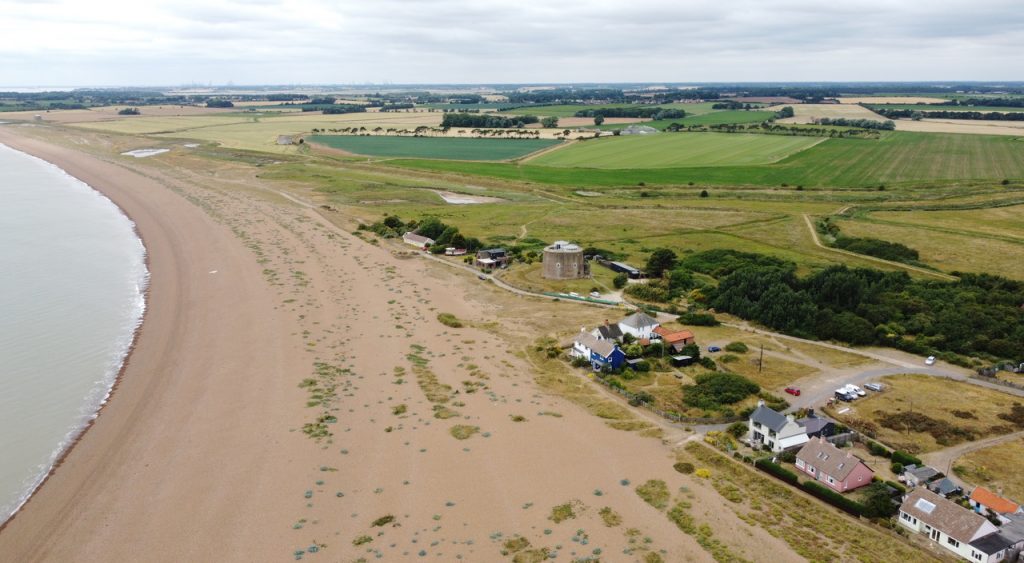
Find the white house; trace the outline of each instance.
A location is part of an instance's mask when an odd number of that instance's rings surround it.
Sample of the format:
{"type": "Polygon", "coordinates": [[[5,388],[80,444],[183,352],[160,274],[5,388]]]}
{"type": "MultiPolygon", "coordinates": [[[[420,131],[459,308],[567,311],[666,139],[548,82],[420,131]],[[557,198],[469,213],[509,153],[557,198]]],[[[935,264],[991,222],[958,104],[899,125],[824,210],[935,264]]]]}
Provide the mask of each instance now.
{"type": "Polygon", "coordinates": [[[642,312],[637,312],[625,318],[618,323],[619,327],[624,334],[629,334],[638,339],[647,339],[658,338],[653,333],[654,329],[660,326],[657,320],[642,312]]]}
{"type": "Polygon", "coordinates": [[[920,486],[907,495],[900,508],[898,522],[903,526],[915,532],[927,535],[935,543],[960,557],[970,561],[984,563],[994,563],[1008,560],[1010,556],[1019,551],[1024,541],[1011,538],[999,533],[999,529],[986,518],[920,486]]]}
{"type": "Polygon", "coordinates": [[[792,415],[784,415],[764,405],[764,401],[759,401],[758,406],[751,414],[748,420],[748,438],[753,446],[766,448],[776,453],[803,445],[809,441],[805,428],[798,423],[792,415]]]}
{"type": "Polygon", "coordinates": [[[403,236],[403,241],[407,244],[413,245],[423,250],[434,244],[434,240],[427,237],[416,234],[412,232],[406,232],[403,236]]]}

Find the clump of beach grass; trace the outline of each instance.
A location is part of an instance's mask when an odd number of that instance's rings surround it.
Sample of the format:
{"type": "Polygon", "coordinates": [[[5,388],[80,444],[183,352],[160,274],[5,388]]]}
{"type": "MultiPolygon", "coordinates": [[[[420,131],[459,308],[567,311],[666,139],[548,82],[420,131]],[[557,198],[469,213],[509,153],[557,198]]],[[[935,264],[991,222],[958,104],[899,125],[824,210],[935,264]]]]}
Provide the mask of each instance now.
{"type": "Polygon", "coordinates": [[[480,431],[479,426],[463,425],[459,424],[452,427],[449,432],[455,438],[461,440],[465,440],[471,437],[480,431]]]}
{"type": "Polygon", "coordinates": [[[437,315],[437,320],[444,325],[453,328],[462,328],[464,325],[456,316],[450,313],[441,313],[437,315]]]}

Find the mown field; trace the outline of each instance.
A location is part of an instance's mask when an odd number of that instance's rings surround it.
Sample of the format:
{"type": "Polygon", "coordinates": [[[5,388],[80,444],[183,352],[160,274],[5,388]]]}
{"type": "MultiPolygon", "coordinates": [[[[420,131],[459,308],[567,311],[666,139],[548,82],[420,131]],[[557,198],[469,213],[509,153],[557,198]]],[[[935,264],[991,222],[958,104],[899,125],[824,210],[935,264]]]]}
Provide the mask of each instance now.
{"type": "Polygon", "coordinates": [[[366,136],[338,135],[315,135],[308,138],[309,142],[357,154],[371,156],[428,158],[466,160],[506,160],[520,157],[558,144],[561,141],[546,139],[488,139],[433,137],[366,136]]]}
{"type": "Polygon", "coordinates": [[[715,166],[771,163],[821,142],[823,138],[794,136],[788,137],[748,134],[682,133],[667,133],[648,136],[629,136],[609,137],[588,141],[542,155],[532,160],[531,165],[573,168],[630,169],[651,168],[665,168],[691,166],[715,166]]]}
{"type": "MultiPolygon", "coordinates": [[[[522,165],[458,163],[434,161],[400,161],[392,164],[404,167],[469,174],[558,185],[615,186],[646,184],[683,185],[693,182],[701,185],[790,186],[848,188],[853,187],[865,188],[902,183],[918,185],[926,182],[989,181],[1024,178],[1024,142],[1011,137],[996,136],[890,132],[877,139],[828,139],[772,164],[738,166],[726,154],[715,160],[718,166],[688,160],[689,167],[618,168],[609,170],[570,169],[586,159],[582,157],[575,163],[560,153],[570,154],[569,148],[544,156],[554,158],[558,166],[545,166],[546,160],[538,159],[522,165]]],[[[765,136],[763,143],[784,145],[791,137],[765,136]]],[[[670,135],[732,136],[728,133],[674,133],[670,135]]]]}

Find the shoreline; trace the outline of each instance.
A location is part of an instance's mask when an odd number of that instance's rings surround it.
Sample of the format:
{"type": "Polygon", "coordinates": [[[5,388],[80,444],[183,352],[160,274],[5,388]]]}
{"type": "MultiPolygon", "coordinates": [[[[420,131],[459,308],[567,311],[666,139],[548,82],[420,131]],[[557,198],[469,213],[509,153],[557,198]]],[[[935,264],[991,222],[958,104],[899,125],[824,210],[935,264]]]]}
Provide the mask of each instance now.
{"type": "Polygon", "coordinates": [[[303,417],[301,395],[292,378],[280,376],[307,362],[300,346],[293,345],[294,322],[281,311],[276,290],[268,283],[252,252],[231,229],[180,191],[204,187],[138,168],[114,155],[100,157],[62,143],[61,131],[22,131],[0,126],[0,143],[51,163],[109,199],[131,220],[146,250],[145,264],[149,272],[144,315],[107,400],[63,453],[25,503],[0,527],[0,554],[17,561],[231,559],[232,552],[267,549],[284,541],[285,517],[272,509],[287,502],[287,490],[276,485],[295,471],[294,460],[308,456],[308,443],[292,439],[291,433],[303,417]],[[225,538],[223,524],[230,523],[237,533],[225,538]]]}
{"type": "Polygon", "coordinates": [[[143,263],[145,268],[144,285],[141,291],[142,303],[142,313],[137,322],[128,345],[120,361],[120,365],[114,378],[104,393],[104,397],[82,426],[75,431],[74,435],[57,456],[41,479],[34,485],[22,502],[0,522],[0,534],[23,511],[64,462],[96,422],[115,396],[118,388],[129,366],[133,354],[147,320],[150,304],[150,295],[152,268],[149,247],[134,218],[110,196],[91,184],[75,176],[56,163],[15,146],[9,138],[0,133],[0,145],[45,162],[94,191],[112,203],[120,213],[130,221],[133,235],[140,241],[143,247],[143,263]]]}

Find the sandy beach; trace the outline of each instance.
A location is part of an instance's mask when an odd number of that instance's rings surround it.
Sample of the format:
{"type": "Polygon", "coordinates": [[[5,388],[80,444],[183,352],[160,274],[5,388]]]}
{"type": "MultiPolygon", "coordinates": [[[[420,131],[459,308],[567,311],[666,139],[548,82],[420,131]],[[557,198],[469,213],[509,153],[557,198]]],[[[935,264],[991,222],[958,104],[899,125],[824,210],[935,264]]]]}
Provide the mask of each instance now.
{"type": "MultiPolygon", "coordinates": [[[[0,129],[0,141],[52,162],[105,193],[134,219],[148,249],[152,276],[148,310],[136,345],[110,403],[52,476],[0,534],[0,554],[11,561],[286,561],[305,550],[305,560],[407,559],[501,561],[504,542],[518,536],[571,558],[628,552],[632,561],[656,553],[666,561],[711,561],[711,555],[633,491],[637,484],[658,478],[690,500],[694,514],[736,553],[752,559],[799,560],[786,543],[722,508],[722,498],[706,481],[672,471],[672,447],[687,435],[672,429],[661,440],[613,428],[575,403],[541,391],[523,347],[550,323],[551,306],[511,296],[423,260],[401,258],[338,229],[315,211],[261,183],[251,166],[227,165],[213,173],[191,167],[187,155],[169,166],[176,153],[143,159],[116,156],[124,147],[104,147],[96,139],[54,134],[55,144],[38,140],[43,132],[0,129]],[[330,435],[315,440],[302,431],[323,411],[338,419],[323,426],[330,435]],[[435,319],[442,310],[467,321],[465,328],[446,328],[435,319]],[[553,506],[573,505],[575,517],[559,524],[551,520],[553,506]],[[463,441],[452,436],[457,424],[477,431],[463,441]],[[622,523],[608,526],[601,514],[606,506],[622,523]],[[325,397],[298,386],[306,379],[311,389],[331,388],[325,397]],[[443,405],[429,394],[441,390],[443,405]]],[[[556,309],[595,324],[604,311],[561,305],[556,309]]]]}

